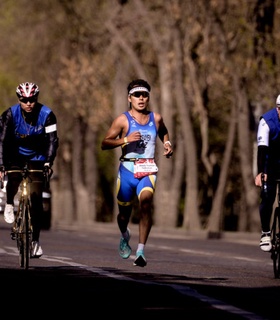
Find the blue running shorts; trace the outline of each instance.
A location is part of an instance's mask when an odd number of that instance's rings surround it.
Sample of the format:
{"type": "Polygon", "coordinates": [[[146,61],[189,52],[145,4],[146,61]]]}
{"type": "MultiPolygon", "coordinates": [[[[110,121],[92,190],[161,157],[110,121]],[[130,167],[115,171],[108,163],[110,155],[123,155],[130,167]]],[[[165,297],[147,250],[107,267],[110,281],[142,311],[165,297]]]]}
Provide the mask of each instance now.
{"type": "Polygon", "coordinates": [[[127,169],[120,163],[117,179],[117,183],[116,187],[118,203],[123,206],[130,206],[136,193],[139,200],[141,192],[145,190],[149,190],[150,192],[154,193],[156,182],[157,177],[155,174],[146,176],[139,179],[135,178],[133,173],[127,169]]]}

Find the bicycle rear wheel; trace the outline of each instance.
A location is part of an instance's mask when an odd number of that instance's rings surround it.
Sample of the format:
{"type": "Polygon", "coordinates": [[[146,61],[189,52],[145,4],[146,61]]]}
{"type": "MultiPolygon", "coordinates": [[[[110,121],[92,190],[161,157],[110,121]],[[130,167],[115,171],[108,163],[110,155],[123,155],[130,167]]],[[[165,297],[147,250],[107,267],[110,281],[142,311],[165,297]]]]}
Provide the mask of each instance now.
{"type": "Polygon", "coordinates": [[[273,221],[271,232],[272,240],[272,244],[271,257],[273,261],[273,269],[275,278],[279,278],[280,274],[280,243],[279,239],[280,233],[280,222],[279,218],[280,214],[280,207],[276,207],[274,212],[273,221]]]}

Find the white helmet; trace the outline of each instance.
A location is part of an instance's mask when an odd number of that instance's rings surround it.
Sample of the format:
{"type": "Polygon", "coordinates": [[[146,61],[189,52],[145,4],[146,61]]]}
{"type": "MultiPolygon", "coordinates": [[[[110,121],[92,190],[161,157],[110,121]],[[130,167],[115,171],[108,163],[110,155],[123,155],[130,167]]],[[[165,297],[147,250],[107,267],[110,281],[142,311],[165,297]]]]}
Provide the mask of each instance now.
{"type": "Polygon", "coordinates": [[[16,93],[19,98],[24,97],[24,98],[37,97],[39,94],[39,87],[34,83],[28,82],[24,82],[26,83],[21,83],[16,89],[16,93]]]}

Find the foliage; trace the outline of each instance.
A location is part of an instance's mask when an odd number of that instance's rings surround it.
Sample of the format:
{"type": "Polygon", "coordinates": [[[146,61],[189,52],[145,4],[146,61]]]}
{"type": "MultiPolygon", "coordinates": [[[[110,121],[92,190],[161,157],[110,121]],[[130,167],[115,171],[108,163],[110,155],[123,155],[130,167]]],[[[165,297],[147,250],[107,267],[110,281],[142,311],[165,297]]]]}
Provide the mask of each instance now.
{"type": "Polygon", "coordinates": [[[110,221],[114,210],[114,182],[117,165],[116,156],[113,152],[103,153],[100,148],[100,141],[114,117],[126,109],[126,85],[134,77],[146,78],[152,85],[151,105],[153,110],[163,113],[171,131],[176,153],[170,164],[160,164],[168,173],[161,179],[159,191],[174,199],[179,194],[178,205],[171,204],[165,209],[177,218],[172,219],[181,226],[191,213],[183,213],[186,206],[185,197],[189,194],[191,182],[188,173],[198,171],[199,212],[203,227],[206,227],[220,179],[220,171],[224,163],[230,125],[233,121],[237,124],[244,109],[250,113],[250,118],[244,120],[247,139],[252,147],[246,160],[240,156],[240,138],[235,137],[232,149],[221,206],[225,205],[223,215],[233,214],[239,217],[240,208],[246,208],[248,200],[241,194],[253,185],[246,176],[244,168],[252,165],[250,158],[253,154],[257,115],[272,107],[279,92],[280,78],[278,74],[279,54],[279,13],[276,9],[280,1],[204,0],[193,1],[173,0],[165,2],[159,0],[95,1],[85,0],[33,1],[21,0],[17,1],[3,0],[0,5],[0,23],[3,46],[1,50],[0,71],[1,111],[16,102],[15,88],[21,81],[33,81],[38,83],[41,89],[40,100],[51,106],[58,116],[59,124],[60,146],[57,162],[60,177],[64,174],[57,187],[56,192],[72,194],[73,208],[77,208],[80,200],[75,187],[79,174],[85,172],[85,179],[80,179],[79,186],[88,196],[82,200],[89,203],[89,220],[110,221]],[[188,111],[191,120],[189,132],[194,132],[197,169],[189,164],[188,152],[193,152],[189,138],[184,135],[188,111]],[[182,63],[182,100],[178,101],[178,73],[175,67],[178,62],[182,63]],[[174,193],[169,184],[174,176],[182,178],[176,185],[174,193]],[[239,98],[245,91],[247,101],[241,106],[239,98]],[[239,111],[237,118],[232,118],[233,107],[239,111]],[[97,213],[90,213],[90,208],[96,205],[97,213]],[[181,59],[178,55],[178,43],[183,54],[181,59]],[[179,42],[174,41],[178,31],[180,35],[179,42]],[[74,150],[80,150],[78,157],[73,154],[74,150]],[[76,133],[83,135],[82,139],[76,133]]]}

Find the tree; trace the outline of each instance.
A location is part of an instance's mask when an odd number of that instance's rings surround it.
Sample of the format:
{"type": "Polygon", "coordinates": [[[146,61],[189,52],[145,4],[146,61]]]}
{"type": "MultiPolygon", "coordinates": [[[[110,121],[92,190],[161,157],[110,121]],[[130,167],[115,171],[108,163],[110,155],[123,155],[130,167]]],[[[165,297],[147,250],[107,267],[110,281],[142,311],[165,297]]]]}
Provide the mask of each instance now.
{"type": "Polygon", "coordinates": [[[54,201],[54,219],[58,224],[62,219],[68,223],[84,223],[96,221],[113,221],[117,210],[114,196],[114,180],[118,164],[119,150],[115,150],[114,157],[100,151],[100,140],[114,116],[125,110],[127,105],[125,85],[137,76],[146,79],[152,84],[151,109],[162,114],[169,129],[175,151],[172,159],[165,159],[161,156],[159,143],[157,158],[160,169],[155,197],[154,222],[159,226],[182,227],[188,230],[206,228],[211,232],[220,232],[226,228],[226,220],[228,213],[238,219],[231,229],[250,231],[260,229],[257,211],[258,192],[253,183],[254,153],[257,116],[272,106],[279,91],[278,60],[279,14],[276,9],[278,1],[201,0],[195,1],[172,0],[167,2],[142,0],[114,1],[95,1],[85,0],[30,2],[20,0],[16,3],[6,0],[1,2],[0,21],[4,46],[1,51],[0,76],[2,106],[15,104],[15,88],[18,82],[33,79],[41,88],[40,99],[58,114],[60,143],[52,184],[54,201]],[[252,112],[256,116],[252,123],[252,112]]]}

